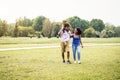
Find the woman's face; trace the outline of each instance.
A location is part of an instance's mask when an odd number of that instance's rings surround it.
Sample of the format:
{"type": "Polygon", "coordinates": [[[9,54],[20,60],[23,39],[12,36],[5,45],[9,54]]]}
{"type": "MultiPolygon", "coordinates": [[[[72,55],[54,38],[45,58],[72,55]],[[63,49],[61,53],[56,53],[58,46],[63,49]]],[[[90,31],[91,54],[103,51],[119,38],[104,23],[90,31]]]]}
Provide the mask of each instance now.
{"type": "Polygon", "coordinates": [[[78,32],[76,28],[74,30],[75,35],[76,34],[78,33],[78,32]]]}

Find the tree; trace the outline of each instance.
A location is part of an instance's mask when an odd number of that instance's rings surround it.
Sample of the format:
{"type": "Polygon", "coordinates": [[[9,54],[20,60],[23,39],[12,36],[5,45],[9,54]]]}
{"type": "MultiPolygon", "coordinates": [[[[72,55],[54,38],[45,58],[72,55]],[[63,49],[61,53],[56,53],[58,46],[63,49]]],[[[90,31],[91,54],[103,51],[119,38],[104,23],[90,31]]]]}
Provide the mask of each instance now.
{"type": "Polygon", "coordinates": [[[108,38],[108,35],[106,34],[107,32],[105,29],[101,31],[101,36],[99,37],[104,38],[108,38]]]}
{"type": "Polygon", "coordinates": [[[120,26],[116,27],[115,28],[115,37],[120,37],[120,26]]]}
{"type": "Polygon", "coordinates": [[[68,18],[67,20],[70,24],[73,29],[75,29],[77,27],[81,28],[81,22],[80,24],[81,20],[79,17],[75,16],[68,18]]]}
{"type": "Polygon", "coordinates": [[[53,22],[51,25],[53,29],[52,32],[51,36],[53,37],[57,37],[59,31],[61,26],[61,23],[59,22],[53,22]]]}
{"type": "Polygon", "coordinates": [[[105,26],[104,30],[101,31],[101,37],[105,38],[114,37],[115,35],[115,26],[109,23],[106,23],[105,26]]]}
{"type": "Polygon", "coordinates": [[[44,36],[50,38],[51,37],[53,26],[52,28],[51,23],[49,19],[46,19],[43,23],[43,27],[42,32],[44,36]]]}
{"type": "Polygon", "coordinates": [[[38,31],[42,31],[43,25],[43,23],[46,18],[47,17],[42,16],[38,16],[38,17],[34,19],[33,24],[34,25],[32,25],[35,30],[38,31]]]}
{"type": "Polygon", "coordinates": [[[3,28],[3,36],[7,36],[7,30],[8,26],[7,21],[4,20],[2,24],[3,28]]]}
{"type": "Polygon", "coordinates": [[[18,37],[18,22],[16,21],[14,30],[13,35],[14,37],[18,37]]]}
{"type": "Polygon", "coordinates": [[[105,27],[105,25],[103,21],[99,19],[92,19],[90,23],[90,26],[94,28],[96,30],[94,31],[98,31],[101,32],[105,27]]]}
{"type": "Polygon", "coordinates": [[[25,17],[23,19],[21,18],[18,19],[18,26],[23,26],[27,27],[32,26],[33,23],[32,20],[29,19],[25,17]]]}
{"type": "MultiPolygon", "coordinates": [[[[83,20],[76,16],[74,16],[67,19],[68,23],[69,22],[73,29],[75,29],[77,27],[81,29],[83,33],[84,31],[84,30],[88,28],[89,26],[89,21],[83,20]]],[[[82,35],[83,37],[83,34],[82,35]]]]}
{"type": "Polygon", "coordinates": [[[2,20],[0,18],[0,37],[3,36],[2,24],[2,20]]]}
{"type": "Polygon", "coordinates": [[[94,28],[90,27],[84,31],[85,38],[86,37],[95,37],[95,32],[94,28]]]}
{"type": "Polygon", "coordinates": [[[114,37],[115,33],[113,30],[109,30],[103,29],[105,30],[101,31],[101,37],[104,38],[114,37]]]}
{"type": "Polygon", "coordinates": [[[114,31],[115,30],[115,26],[114,25],[109,23],[105,23],[105,28],[106,30],[110,30],[114,31]]]}
{"type": "Polygon", "coordinates": [[[10,23],[9,25],[8,23],[8,31],[7,29],[8,33],[8,36],[13,36],[13,34],[15,26],[14,27],[15,24],[14,23],[10,23]]]}
{"type": "Polygon", "coordinates": [[[8,26],[7,21],[3,20],[4,21],[0,20],[0,36],[7,36],[7,34],[8,26]]]}
{"type": "Polygon", "coordinates": [[[30,35],[34,34],[35,32],[33,28],[31,27],[19,26],[18,29],[18,36],[23,37],[28,37],[30,35]]]}

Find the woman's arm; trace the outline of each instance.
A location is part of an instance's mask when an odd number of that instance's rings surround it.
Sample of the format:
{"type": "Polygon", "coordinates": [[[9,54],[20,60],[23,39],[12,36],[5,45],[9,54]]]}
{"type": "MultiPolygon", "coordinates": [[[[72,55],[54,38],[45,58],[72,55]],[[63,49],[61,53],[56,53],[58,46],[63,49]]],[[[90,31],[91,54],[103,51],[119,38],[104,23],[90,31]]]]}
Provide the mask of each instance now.
{"type": "Polygon", "coordinates": [[[83,46],[81,36],[80,34],[80,40],[81,46],[83,49],[83,46]]]}

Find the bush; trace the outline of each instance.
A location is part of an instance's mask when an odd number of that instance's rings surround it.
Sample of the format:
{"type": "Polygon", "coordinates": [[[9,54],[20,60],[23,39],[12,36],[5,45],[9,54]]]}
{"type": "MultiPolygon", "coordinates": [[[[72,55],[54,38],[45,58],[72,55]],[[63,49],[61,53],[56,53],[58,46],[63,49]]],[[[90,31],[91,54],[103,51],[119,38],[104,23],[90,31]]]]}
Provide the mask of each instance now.
{"type": "Polygon", "coordinates": [[[86,37],[95,37],[95,30],[91,27],[90,27],[84,31],[85,38],[86,37]]]}
{"type": "Polygon", "coordinates": [[[18,29],[18,36],[23,37],[28,37],[30,33],[31,34],[34,34],[35,31],[34,30],[32,27],[27,27],[19,26],[18,29]]]}

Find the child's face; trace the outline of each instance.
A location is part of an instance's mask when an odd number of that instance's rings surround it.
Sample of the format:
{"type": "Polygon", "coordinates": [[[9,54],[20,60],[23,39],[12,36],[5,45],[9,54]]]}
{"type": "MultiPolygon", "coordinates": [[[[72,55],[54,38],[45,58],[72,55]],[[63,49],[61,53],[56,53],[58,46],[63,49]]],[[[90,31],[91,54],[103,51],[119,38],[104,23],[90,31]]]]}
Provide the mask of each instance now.
{"type": "Polygon", "coordinates": [[[65,30],[69,30],[69,27],[65,27],[65,30]]]}

